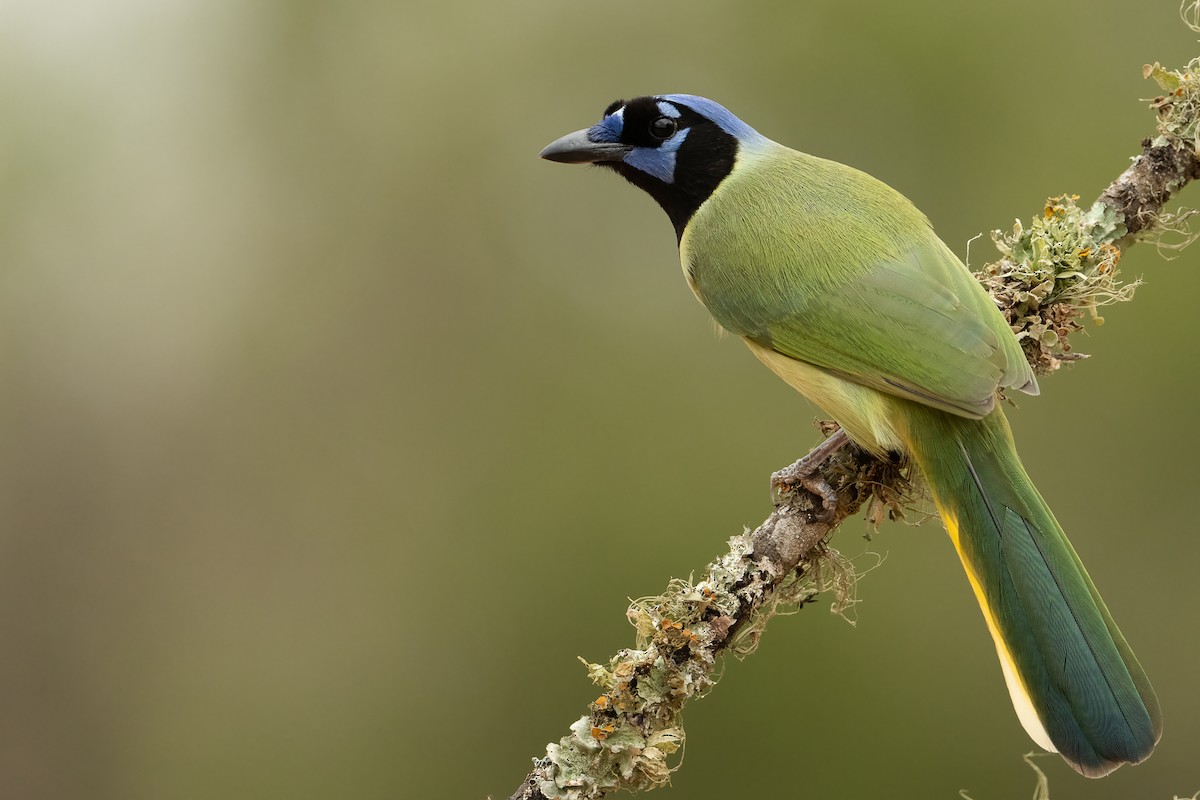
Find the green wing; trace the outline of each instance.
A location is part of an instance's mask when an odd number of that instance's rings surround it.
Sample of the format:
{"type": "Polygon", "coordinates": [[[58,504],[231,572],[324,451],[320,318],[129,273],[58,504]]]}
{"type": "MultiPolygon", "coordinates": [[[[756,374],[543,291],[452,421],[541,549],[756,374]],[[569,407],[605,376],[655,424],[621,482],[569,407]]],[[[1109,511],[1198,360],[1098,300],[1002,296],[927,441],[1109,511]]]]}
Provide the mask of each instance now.
{"type": "Polygon", "coordinates": [[[762,321],[769,346],[786,355],[821,366],[862,384],[965,416],[979,417],[991,411],[997,386],[1025,387],[1034,381],[1016,341],[996,309],[974,302],[968,281],[975,282],[945,246],[915,249],[895,260],[879,263],[856,279],[779,319],[762,321]]]}
{"type": "Polygon", "coordinates": [[[1036,381],[1015,337],[985,291],[906,199],[879,181],[847,167],[789,151],[802,169],[773,168],[739,180],[718,195],[698,241],[687,241],[687,269],[694,290],[723,327],[792,358],[817,365],[854,382],[967,417],[978,418],[991,411],[997,387],[1012,387],[1036,394],[1036,381]],[[789,202],[767,205],[759,199],[790,191],[789,202]],[[819,197],[796,192],[797,185],[823,192],[819,197]],[[735,225],[722,224],[736,205],[735,225]]]}

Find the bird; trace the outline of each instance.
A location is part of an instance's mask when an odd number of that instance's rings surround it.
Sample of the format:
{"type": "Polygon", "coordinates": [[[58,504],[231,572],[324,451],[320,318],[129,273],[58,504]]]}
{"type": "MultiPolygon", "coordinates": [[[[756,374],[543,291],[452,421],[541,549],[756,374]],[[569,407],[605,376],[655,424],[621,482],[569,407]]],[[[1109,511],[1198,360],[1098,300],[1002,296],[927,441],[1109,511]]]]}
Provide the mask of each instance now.
{"type": "Polygon", "coordinates": [[[597,123],[551,142],[539,155],[553,162],[596,165],[616,172],[656,200],[673,224],[685,281],[722,329],[740,337],[761,362],[835,420],[851,441],[876,456],[905,458],[921,472],[985,619],[1018,720],[1034,742],[1089,778],[1147,759],[1162,735],[1161,711],[1154,690],[1065,534],[1021,462],[997,394],[1007,389],[1037,395],[1038,384],[1018,340],[994,301],[913,204],[892,187],[852,167],[794,150],[765,137],[717,102],[692,94],[662,94],[612,102],[597,123]]]}

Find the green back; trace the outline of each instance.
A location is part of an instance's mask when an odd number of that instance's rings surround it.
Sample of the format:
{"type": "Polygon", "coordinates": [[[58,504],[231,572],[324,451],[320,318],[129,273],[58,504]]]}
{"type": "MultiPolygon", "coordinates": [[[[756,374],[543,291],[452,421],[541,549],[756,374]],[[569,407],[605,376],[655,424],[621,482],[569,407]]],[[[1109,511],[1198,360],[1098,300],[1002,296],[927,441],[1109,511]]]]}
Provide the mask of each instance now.
{"type": "Polygon", "coordinates": [[[772,144],[766,151],[745,156],[690,223],[681,241],[681,254],[692,289],[724,328],[791,357],[820,366],[852,381],[975,419],[992,409],[997,385],[1036,392],[1035,380],[1015,338],[987,294],[957,258],[933,232],[926,218],[902,195],[863,172],[772,144]]]}

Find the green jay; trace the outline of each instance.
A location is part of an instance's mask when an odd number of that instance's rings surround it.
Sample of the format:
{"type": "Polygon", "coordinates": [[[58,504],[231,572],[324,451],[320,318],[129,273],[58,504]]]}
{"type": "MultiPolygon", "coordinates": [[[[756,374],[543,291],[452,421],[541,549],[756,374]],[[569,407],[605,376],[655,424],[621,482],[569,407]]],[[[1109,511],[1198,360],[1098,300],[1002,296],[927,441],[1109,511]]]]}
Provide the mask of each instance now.
{"type": "Polygon", "coordinates": [[[793,150],[768,139],[713,101],[692,95],[670,94],[613,102],[597,124],[554,141],[540,153],[547,160],[609,167],[651,195],[663,207],[675,229],[683,271],[691,290],[723,328],[740,337],[759,360],[837,421],[852,441],[874,454],[901,453],[921,470],[984,615],[1019,722],[1038,746],[1059,753],[1076,771],[1095,778],[1149,757],[1161,734],[1161,716],[1155,692],[1068,540],[1020,462],[996,392],[1006,388],[1037,395],[1038,385],[1016,337],[992,300],[915,206],[891,187],[853,168],[793,150]]]}

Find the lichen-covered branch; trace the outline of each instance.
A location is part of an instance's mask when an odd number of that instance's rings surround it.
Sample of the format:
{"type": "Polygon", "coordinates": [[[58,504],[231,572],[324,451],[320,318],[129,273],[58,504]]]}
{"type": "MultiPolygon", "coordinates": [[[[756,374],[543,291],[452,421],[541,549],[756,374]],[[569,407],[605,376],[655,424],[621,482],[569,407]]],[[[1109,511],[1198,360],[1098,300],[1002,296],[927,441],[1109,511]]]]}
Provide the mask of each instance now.
{"type": "Polygon", "coordinates": [[[896,508],[908,485],[902,465],[877,460],[852,445],[832,454],[820,471],[837,498],[829,515],[819,499],[804,491],[781,497],[776,508],[760,526],[730,539],[728,552],[710,564],[696,582],[674,579],[664,594],[635,601],[626,614],[638,633],[635,648],[620,651],[606,664],[587,664],[588,675],[601,691],[587,713],[572,725],[570,734],[551,746],[511,800],[539,798],[596,798],[617,789],[648,789],[665,783],[670,775],[669,757],[683,744],[684,734],[678,718],[687,700],[704,695],[716,682],[719,657],[727,651],[741,657],[754,651],[765,623],[779,610],[797,608],[826,588],[836,588],[850,570],[822,545],[839,523],[871,502],[884,511],[896,508]]]}
{"type": "MultiPolygon", "coordinates": [[[[844,598],[853,574],[826,542],[839,523],[867,506],[873,519],[899,515],[912,496],[912,477],[903,463],[882,461],[851,445],[824,460],[818,472],[832,490],[833,507],[802,488],[783,493],[762,525],[729,540],[729,551],[708,565],[697,581],[673,580],[663,595],[633,602],[627,614],[636,631],[636,646],[619,652],[604,664],[586,664],[589,676],[599,689],[598,696],[562,739],[551,745],[509,800],[591,800],[620,789],[645,790],[667,783],[673,756],[685,740],[679,716],[687,702],[708,692],[717,680],[722,655],[752,653],[767,621],[781,610],[797,608],[828,588],[844,598]]],[[[1131,244],[1183,229],[1191,212],[1168,214],[1163,207],[1183,186],[1200,175],[1196,121],[1200,113],[1200,62],[1198,58],[1181,71],[1168,71],[1157,65],[1145,68],[1166,93],[1150,104],[1159,114],[1159,134],[1142,143],[1142,151],[1088,210],[1079,207],[1074,196],[1053,197],[1028,226],[1018,222],[1011,233],[992,234],[1002,257],[976,273],[1008,318],[1036,371],[1045,374],[1080,356],[1071,350],[1070,336],[1087,316],[1098,320],[1097,307],[1130,297],[1137,283],[1121,283],[1117,267],[1121,252],[1131,244]]],[[[1200,8],[1185,2],[1185,13],[1200,8]]]]}

